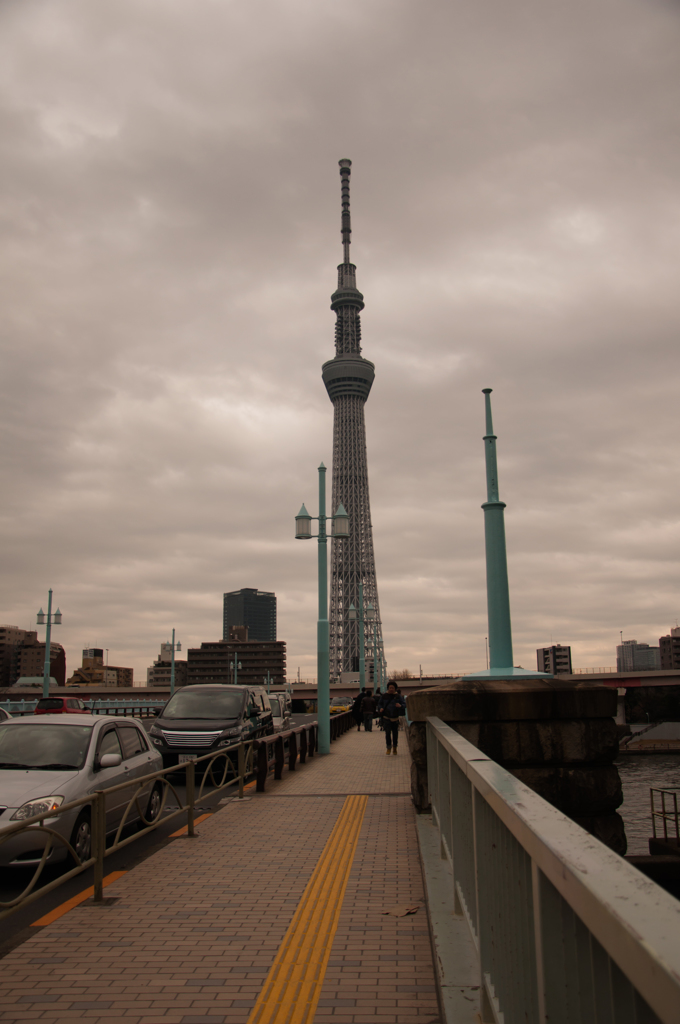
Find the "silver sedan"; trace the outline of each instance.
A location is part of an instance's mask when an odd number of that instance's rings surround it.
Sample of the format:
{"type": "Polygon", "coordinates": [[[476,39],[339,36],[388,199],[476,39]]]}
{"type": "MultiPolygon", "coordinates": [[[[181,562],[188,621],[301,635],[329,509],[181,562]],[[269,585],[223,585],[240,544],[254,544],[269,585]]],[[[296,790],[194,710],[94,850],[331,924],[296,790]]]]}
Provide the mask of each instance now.
{"type": "MultiPolygon", "coordinates": [[[[130,786],[106,798],[106,834],[114,834],[136,789],[135,780],[162,769],[162,758],[149,744],[143,728],[133,720],[113,720],[103,716],[62,714],[53,716],[16,718],[0,722],[0,866],[31,866],[40,862],[47,840],[47,834],[32,828],[3,842],[3,831],[21,821],[94,793],[128,782],[130,786]]],[[[45,820],[44,824],[67,839],[82,860],[89,859],[91,847],[91,808],[86,804],[45,820]]],[[[162,784],[145,783],[125,822],[138,820],[137,803],[147,821],[155,819],[161,810],[162,784]]],[[[54,863],[67,857],[67,847],[56,839],[46,862],[54,863]]]]}

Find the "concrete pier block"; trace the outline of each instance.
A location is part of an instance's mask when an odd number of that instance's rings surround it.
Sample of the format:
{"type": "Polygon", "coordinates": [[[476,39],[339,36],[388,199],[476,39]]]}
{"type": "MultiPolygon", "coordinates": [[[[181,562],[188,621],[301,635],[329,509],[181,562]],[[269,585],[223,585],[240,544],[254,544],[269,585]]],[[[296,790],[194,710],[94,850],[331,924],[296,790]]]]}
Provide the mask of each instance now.
{"type": "Polygon", "coordinates": [[[460,680],[410,694],[407,700],[413,801],[418,813],[429,810],[426,739],[426,719],[432,715],[441,719],[536,792],[619,853],[626,853],[624,824],[615,809],[622,803],[621,783],[614,761],[618,753],[617,706],[617,691],[594,683],[554,679],[460,680]]]}

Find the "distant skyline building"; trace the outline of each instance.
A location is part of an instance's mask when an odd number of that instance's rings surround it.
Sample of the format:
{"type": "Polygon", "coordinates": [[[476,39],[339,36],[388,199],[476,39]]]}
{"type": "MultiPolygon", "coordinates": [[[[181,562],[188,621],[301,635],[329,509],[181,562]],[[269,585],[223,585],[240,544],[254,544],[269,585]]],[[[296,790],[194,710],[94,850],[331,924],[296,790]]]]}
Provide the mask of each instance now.
{"type": "Polygon", "coordinates": [[[37,631],[25,629],[11,625],[0,625],[0,687],[6,687],[14,685],[20,676],[19,666],[21,650],[24,644],[32,644],[37,643],[37,631]]]}
{"type": "Polygon", "coordinates": [[[266,685],[268,673],[271,686],[280,687],[286,684],[286,641],[221,640],[201,643],[200,648],[190,648],[187,653],[187,685],[207,683],[266,685]],[[241,667],[234,670],[234,662],[241,667]]]}
{"type": "Polygon", "coordinates": [[[645,643],[639,643],[635,640],[627,640],[616,646],[617,664],[617,672],[642,671],[652,671],[661,668],[660,647],[652,647],[645,643]]]}
{"type": "Polygon", "coordinates": [[[275,641],[277,637],[277,605],[275,592],[262,592],[253,588],[242,588],[241,590],[223,593],[223,640],[229,640],[232,627],[245,627],[248,631],[249,640],[268,641],[275,641]]]}
{"type": "MultiPolygon", "coordinates": [[[[147,686],[170,689],[172,669],[172,645],[169,641],[160,644],[160,653],[158,658],[154,661],[153,665],[147,668],[147,686]]],[[[175,686],[180,687],[186,685],[187,679],[187,661],[175,658],[175,686]]]]}
{"type": "Polygon", "coordinates": [[[661,669],[676,669],[680,668],[680,627],[677,626],[670,629],[670,634],[659,638],[660,660],[660,665],[661,669]]]}
{"type": "Polygon", "coordinates": [[[76,669],[67,682],[67,686],[88,687],[133,687],[133,669],[125,667],[106,665],[104,661],[104,649],[94,648],[87,648],[82,650],[82,666],[76,669]]]}
{"type": "Polygon", "coordinates": [[[349,618],[350,605],[360,609],[359,584],[363,583],[364,604],[373,604],[376,618],[365,623],[365,657],[367,666],[373,659],[374,642],[382,643],[382,631],[374,555],[369,493],[364,409],[375,375],[374,364],[362,357],[360,313],[364,307],[363,296],[356,288],[356,267],[350,260],[351,226],[349,188],[351,160],[339,160],[341,182],[343,262],[338,266],[338,286],[331,298],[331,308],[336,314],[335,340],[336,356],[322,366],[323,381],[334,408],[332,487],[332,513],[342,504],[349,516],[349,539],[331,541],[330,604],[329,615],[330,637],[329,662],[331,680],[339,680],[342,674],[359,670],[360,623],[349,618]]]}
{"type": "Polygon", "coordinates": [[[549,673],[553,675],[562,674],[572,674],[571,647],[559,644],[537,650],[537,671],[549,673]]]}

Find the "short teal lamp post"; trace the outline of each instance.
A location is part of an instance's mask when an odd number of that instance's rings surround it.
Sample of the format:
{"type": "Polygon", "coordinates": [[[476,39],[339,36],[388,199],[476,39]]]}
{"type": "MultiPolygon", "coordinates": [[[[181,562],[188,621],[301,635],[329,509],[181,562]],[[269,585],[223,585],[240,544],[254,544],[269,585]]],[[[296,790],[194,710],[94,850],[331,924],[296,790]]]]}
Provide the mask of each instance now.
{"type": "Polygon", "coordinates": [[[267,692],[269,695],[270,691],[270,683],[271,679],[270,676],[270,672],[268,669],[267,672],[266,677],[263,677],[263,682],[267,687],[267,692]]]}
{"type": "Polygon", "coordinates": [[[242,669],[242,664],[234,657],[230,664],[234,685],[237,685],[238,681],[238,670],[242,669]]]}
{"type": "Polygon", "coordinates": [[[181,651],[181,642],[175,642],[175,629],[173,628],[172,633],[171,656],[171,666],[170,689],[170,695],[173,696],[175,689],[175,652],[181,651]]]}
{"type": "Polygon", "coordinates": [[[500,501],[496,451],[496,437],[493,430],[490,395],[493,389],[487,388],[482,390],[485,398],[486,432],[484,437],[487,487],[487,501],[483,504],[485,533],[487,594],[489,658],[489,669],[468,675],[465,679],[484,678],[504,679],[508,678],[549,677],[548,673],[536,672],[514,668],[504,516],[505,503],[500,501]]]}
{"type": "Polygon", "coordinates": [[[364,608],[363,589],[363,581],[359,585],[359,609],[356,609],[353,603],[349,606],[348,615],[349,621],[359,621],[359,659],[360,689],[365,688],[365,622],[375,620],[375,608],[371,602],[364,608]]]}
{"type": "Polygon", "coordinates": [[[327,539],[326,525],[327,519],[331,519],[333,526],[333,535],[335,539],[347,538],[349,534],[349,518],[341,503],[334,516],[326,517],[326,468],[323,463],[318,467],[319,481],[319,517],[312,517],[303,504],[296,518],[296,539],[313,539],[311,521],[316,518],[319,524],[318,541],[318,611],[317,634],[317,696],[318,718],[318,751],[321,755],[330,753],[330,692],[329,667],[328,576],[327,539]]]}
{"type": "Polygon", "coordinates": [[[62,623],[62,614],[58,607],[55,613],[52,613],[52,597],[53,591],[49,588],[48,597],[48,610],[46,616],[41,607],[37,615],[37,625],[46,625],[45,655],[43,679],[43,697],[49,697],[49,686],[51,675],[51,628],[52,624],[59,625],[62,623]]]}

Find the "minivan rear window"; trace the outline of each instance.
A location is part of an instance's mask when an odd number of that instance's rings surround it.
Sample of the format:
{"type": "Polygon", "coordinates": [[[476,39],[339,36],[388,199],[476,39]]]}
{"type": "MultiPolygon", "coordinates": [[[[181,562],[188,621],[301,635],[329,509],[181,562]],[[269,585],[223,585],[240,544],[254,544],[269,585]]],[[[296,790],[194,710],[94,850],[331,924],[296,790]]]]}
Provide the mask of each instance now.
{"type": "Polygon", "coordinates": [[[242,710],[244,697],[242,691],[231,692],[227,690],[209,691],[197,691],[187,687],[173,696],[163,710],[162,719],[190,719],[195,720],[202,719],[206,720],[238,718],[242,710]]]}
{"type": "Polygon", "coordinates": [[[40,709],[51,710],[58,709],[63,707],[63,698],[43,698],[38,701],[37,708],[40,709]]]}

